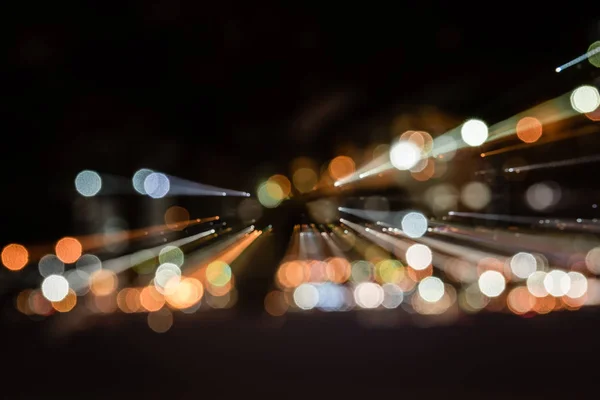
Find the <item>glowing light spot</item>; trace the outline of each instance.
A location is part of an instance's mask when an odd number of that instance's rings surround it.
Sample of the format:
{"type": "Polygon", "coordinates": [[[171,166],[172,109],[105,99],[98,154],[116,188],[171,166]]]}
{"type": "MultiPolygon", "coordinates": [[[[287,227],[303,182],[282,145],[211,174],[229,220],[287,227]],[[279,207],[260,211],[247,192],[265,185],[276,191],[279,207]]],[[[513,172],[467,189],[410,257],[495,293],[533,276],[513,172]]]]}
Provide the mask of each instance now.
{"type": "Polygon", "coordinates": [[[507,304],[510,310],[514,313],[520,315],[525,314],[531,311],[535,305],[536,301],[536,298],[532,296],[529,292],[526,287],[521,287],[514,288],[510,291],[507,297],[507,304]]]}
{"type": "Polygon", "coordinates": [[[406,254],[406,261],[413,269],[418,270],[425,270],[432,262],[432,253],[428,246],[421,244],[413,244],[407,249],[406,254]]]}
{"type": "Polygon", "coordinates": [[[527,283],[526,283],[528,291],[534,296],[540,298],[547,296],[548,292],[545,287],[544,282],[547,274],[542,271],[536,271],[527,278],[527,283]]]}
{"type": "Polygon", "coordinates": [[[78,193],[86,197],[92,197],[99,193],[102,187],[102,180],[100,176],[97,172],[89,170],[84,170],[77,175],[75,179],[75,187],[78,193]]]}
{"type": "Polygon", "coordinates": [[[44,297],[51,302],[59,302],[67,296],[69,292],[69,283],[66,278],[60,275],[50,275],[44,279],[41,286],[41,290],[44,297]]]}
{"type": "Polygon", "coordinates": [[[162,309],[149,313],[147,317],[147,322],[150,329],[157,333],[163,333],[168,331],[172,327],[173,321],[173,316],[171,311],[166,308],[162,308],[162,309]]]}
{"type": "Polygon", "coordinates": [[[542,135],[543,129],[542,123],[537,119],[533,117],[524,117],[517,122],[516,128],[516,132],[519,139],[526,143],[533,143],[537,141],[542,135]]]}
{"type": "Polygon", "coordinates": [[[144,183],[147,176],[155,172],[149,169],[148,169],[143,168],[135,172],[132,178],[132,183],[135,191],[143,195],[147,195],[147,193],[144,187],[144,183]]]}
{"type": "Polygon", "coordinates": [[[596,41],[589,46],[587,53],[594,53],[590,55],[588,59],[589,63],[595,67],[600,68],[600,41],[596,41]]]}
{"type": "Polygon", "coordinates": [[[390,162],[396,169],[401,170],[408,170],[413,167],[418,163],[421,158],[421,149],[414,143],[410,141],[399,141],[393,145],[390,150],[390,162]]]}
{"type": "Polygon", "coordinates": [[[334,179],[337,180],[341,179],[353,174],[355,171],[355,164],[351,157],[343,156],[338,156],[331,161],[328,168],[330,176],[334,179]]]}
{"type": "Polygon", "coordinates": [[[291,183],[287,177],[286,176],[277,174],[270,177],[267,181],[268,182],[275,184],[278,186],[282,193],[282,195],[281,193],[282,198],[287,198],[291,193],[291,183]]]}
{"type": "Polygon", "coordinates": [[[425,278],[419,282],[417,289],[420,297],[427,302],[434,303],[438,301],[443,297],[445,292],[444,283],[440,279],[436,277],[431,276],[425,278]]]}
{"type": "Polygon", "coordinates": [[[91,274],[89,281],[90,290],[97,296],[107,296],[111,294],[116,290],[118,283],[118,279],[115,273],[112,271],[104,269],[99,270],[91,274]]]}
{"type": "Polygon", "coordinates": [[[572,108],[579,113],[590,113],[594,111],[599,107],[600,103],[600,94],[597,88],[593,86],[585,85],[579,87],[572,92],[570,99],[572,108]]]}
{"type": "Polygon", "coordinates": [[[102,263],[99,257],[92,254],[84,254],[77,260],[76,264],[76,268],[77,272],[80,272],[89,275],[96,271],[100,270],[102,267],[102,263]]]}
{"type": "Polygon", "coordinates": [[[481,274],[478,281],[478,285],[480,289],[483,294],[489,297],[496,297],[500,295],[505,289],[506,283],[503,275],[499,271],[488,270],[481,274]]]}
{"type": "Polygon", "coordinates": [[[58,312],[65,313],[71,311],[75,306],[77,302],[77,296],[75,292],[71,289],[69,289],[68,293],[63,299],[59,301],[55,301],[51,303],[53,308],[58,312]]]}
{"type": "Polygon", "coordinates": [[[339,311],[344,307],[345,303],[345,297],[346,291],[344,287],[342,286],[330,283],[325,283],[316,285],[317,289],[319,292],[319,301],[316,307],[324,311],[339,311]]]}
{"type": "Polygon", "coordinates": [[[570,279],[570,287],[566,294],[569,298],[577,299],[583,296],[587,293],[588,287],[588,281],[586,277],[582,274],[575,271],[570,271],[568,275],[570,279]]]}
{"type": "Polygon", "coordinates": [[[1,259],[4,266],[8,269],[12,271],[17,271],[22,269],[28,264],[29,258],[29,254],[26,248],[19,244],[9,244],[3,248],[1,255],[1,259]]]}
{"type": "Polygon", "coordinates": [[[592,273],[598,275],[600,274],[600,247],[595,247],[590,249],[586,255],[585,259],[585,263],[588,270],[592,273]]]}
{"type": "Polygon", "coordinates": [[[364,260],[360,260],[352,263],[351,274],[352,282],[359,283],[371,280],[374,274],[374,266],[369,262],[364,260]]]}
{"type": "Polygon", "coordinates": [[[300,193],[306,193],[310,191],[314,188],[318,181],[318,177],[315,171],[311,168],[302,167],[296,170],[292,177],[293,184],[300,193]]]}
{"type": "Polygon", "coordinates": [[[61,239],[56,243],[55,247],[55,251],[58,258],[65,263],[74,263],[81,257],[82,253],[82,246],[80,242],[76,239],[71,237],[66,237],[61,239]]]}
{"type": "Polygon", "coordinates": [[[412,238],[418,238],[423,236],[427,232],[428,224],[427,219],[422,213],[416,212],[409,212],[408,214],[404,215],[401,221],[401,227],[404,233],[408,236],[412,238]]]}
{"type": "Polygon", "coordinates": [[[566,295],[569,291],[571,286],[571,282],[570,277],[567,273],[561,270],[551,270],[544,278],[543,283],[544,287],[549,294],[554,297],[560,297],[566,295]]]}
{"type": "Polygon", "coordinates": [[[166,210],[164,217],[165,223],[170,230],[177,231],[181,231],[187,227],[190,219],[190,215],[187,209],[183,207],[179,206],[172,206],[166,210]]]}
{"type": "Polygon", "coordinates": [[[294,290],[293,297],[295,304],[300,308],[304,310],[309,310],[314,308],[318,304],[319,300],[319,293],[318,289],[314,286],[310,284],[304,283],[299,286],[294,290]]]}
{"type": "Polygon", "coordinates": [[[155,172],[151,172],[144,180],[144,190],[147,194],[149,196],[156,199],[165,197],[168,193],[170,189],[170,181],[168,177],[164,174],[155,172]]]}
{"type": "Polygon", "coordinates": [[[153,286],[145,286],[140,293],[140,304],[145,310],[150,312],[159,310],[163,307],[165,303],[165,299],[163,295],[153,286]]]}
{"type": "Polygon", "coordinates": [[[562,192],[559,186],[553,182],[542,182],[531,185],[526,191],[525,196],[528,205],[533,209],[539,211],[545,210],[557,205],[561,198],[562,192]]]}
{"type": "Polygon", "coordinates": [[[194,278],[185,277],[179,282],[174,291],[165,294],[165,301],[171,306],[177,309],[188,309],[199,303],[204,293],[204,288],[201,282],[194,278]]]}
{"type": "Polygon", "coordinates": [[[185,256],[183,252],[180,248],[176,246],[169,245],[164,247],[160,250],[158,258],[160,264],[170,263],[174,264],[178,267],[180,267],[184,264],[185,256]]]}
{"type": "Polygon", "coordinates": [[[181,275],[182,274],[180,268],[176,264],[170,263],[162,263],[157,269],[155,273],[154,282],[155,287],[159,292],[164,294],[168,293],[172,293],[176,289],[178,284],[180,283],[181,275]]]}
{"type": "Polygon", "coordinates": [[[269,314],[276,317],[284,315],[287,311],[289,306],[285,299],[285,295],[280,291],[271,291],[266,295],[264,302],[265,311],[269,314]]]}
{"type": "Polygon", "coordinates": [[[267,208],[274,208],[278,206],[281,202],[283,198],[283,192],[279,185],[273,182],[267,181],[260,185],[257,191],[257,198],[261,205],[267,208]]]}
{"type": "Polygon", "coordinates": [[[47,277],[51,275],[62,275],[65,270],[65,266],[63,262],[59,258],[52,254],[48,254],[40,258],[38,264],[38,268],[39,272],[42,277],[47,277]]]}
{"type": "Polygon", "coordinates": [[[364,282],[358,285],[357,285],[354,291],[354,297],[357,304],[361,307],[367,309],[373,309],[379,307],[382,303],[384,299],[384,291],[382,287],[375,283],[371,282],[364,282]]]}
{"type": "Polygon", "coordinates": [[[524,252],[519,252],[512,257],[510,261],[510,266],[513,273],[517,277],[522,279],[526,279],[537,270],[537,260],[532,254],[524,252]]]}
{"type": "Polygon", "coordinates": [[[230,266],[226,263],[222,261],[217,260],[209,264],[206,270],[206,278],[211,284],[215,286],[222,287],[226,285],[231,281],[232,275],[232,271],[230,266]]]}
{"type": "Polygon", "coordinates": [[[480,210],[484,208],[488,205],[491,200],[491,191],[488,185],[484,183],[475,181],[467,184],[462,188],[461,193],[461,202],[466,206],[474,210],[480,210]]]}
{"type": "Polygon", "coordinates": [[[345,259],[340,257],[333,257],[327,261],[326,266],[326,274],[327,278],[332,282],[336,283],[341,284],[345,282],[350,278],[351,274],[351,266],[349,262],[345,259]]]}
{"type": "Polygon", "coordinates": [[[398,307],[403,302],[404,298],[404,294],[402,290],[398,285],[391,283],[387,283],[382,286],[384,293],[384,298],[382,302],[383,307],[390,309],[394,309],[398,307]]]}
{"type": "Polygon", "coordinates": [[[485,142],[488,137],[488,128],[486,124],[482,121],[477,119],[471,119],[463,124],[461,128],[461,136],[464,142],[470,146],[474,147],[479,146],[485,142]]]}

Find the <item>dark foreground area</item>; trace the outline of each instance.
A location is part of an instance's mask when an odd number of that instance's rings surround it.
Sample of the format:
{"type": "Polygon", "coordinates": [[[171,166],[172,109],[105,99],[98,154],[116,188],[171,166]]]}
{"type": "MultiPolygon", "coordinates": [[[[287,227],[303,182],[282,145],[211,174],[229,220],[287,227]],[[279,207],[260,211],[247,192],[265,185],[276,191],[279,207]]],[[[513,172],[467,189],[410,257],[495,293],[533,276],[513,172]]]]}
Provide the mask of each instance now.
{"type": "Polygon", "coordinates": [[[449,326],[421,327],[400,324],[396,327],[367,327],[357,319],[357,313],[294,315],[284,318],[245,318],[231,310],[200,315],[176,314],[172,329],[160,335],[148,329],[145,314],[133,315],[116,314],[89,321],[85,330],[67,331],[56,329],[62,321],[51,319],[44,321],[18,321],[3,326],[3,357],[6,367],[3,373],[2,397],[8,399],[70,398],[87,399],[127,398],[136,399],[197,399],[209,396],[223,399],[241,396],[253,398],[364,398],[416,396],[420,398],[483,398],[487,399],[522,398],[581,398],[593,395],[600,345],[597,332],[600,316],[593,310],[562,312],[529,318],[506,315],[485,315],[471,316],[449,326]]]}

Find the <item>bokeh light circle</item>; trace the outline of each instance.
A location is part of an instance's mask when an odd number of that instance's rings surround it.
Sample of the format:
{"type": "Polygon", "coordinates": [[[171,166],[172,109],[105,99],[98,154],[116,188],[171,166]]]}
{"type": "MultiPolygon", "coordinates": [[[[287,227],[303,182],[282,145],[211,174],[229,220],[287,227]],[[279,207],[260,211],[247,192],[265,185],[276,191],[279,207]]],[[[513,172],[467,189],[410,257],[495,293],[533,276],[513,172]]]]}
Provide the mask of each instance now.
{"type": "Polygon", "coordinates": [[[164,174],[155,172],[151,172],[144,180],[144,191],[151,197],[157,199],[165,197],[170,191],[170,181],[168,177],[164,174]]]}
{"type": "Polygon", "coordinates": [[[99,193],[102,187],[102,179],[98,173],[94,171],[88,170],[84,170],[77,174],[75,181],[75,187],[78,193],[85,197],[92,197],[99,193]]]}
{"type": "Polygon", "coordinates": [[[543,129],[542,123],[537,119],[533,117],[524,117],[517,122],[516,129],[517,137],[522,141],[526,143],[533,143],[537,141],[542,135],[543,129]]]}
{"type": "Polygon", "coordinates": [[[6,268],[13,271],[17,271],[22,269],[28,264],[29,260],[29,254],[26,248],[22,245],[13,243],[5,246],[2,251],[1,255],[2,263],[6,268]]]}
{"type": "Polygon", "coordinates": [[[417,212],[410,212],[402,217],[401,224],[402,231],[408,236],[412,238],[418,238],[423,236],[427,232],[428,224],[427,218],[421,213],[417,212]]]}
{"type": "Polygon", "coordinates": [[[570,99],[571,105],[573,109],[579,113],[590,113],[596,110],[600,105],[600,94],[597,88],[593,86],[588,85],[584,85],[577,88],[572,92],[570,99]]]}
{"type": "Polygon", "coordinates": [[[482,121],[478,119],[471,119],[464,123],[461,128],[461,136],[464,142],[470,146],[474,147],[479,146],[484,143],[487,139],[489,134],[487,125],[482,121]]]}
{"type": "Polygon", "coordinates": [[[44,297],[48,300],[52,302],[58,302],[64,299],[69,293],[69,283],[66,278],[60,275],[50,275],[43,280],[41,287],[42,293],[44,297]]]}
{"type": "Polygon", "coordinates": [[[389,155],[391,164],[398,170],[408,170],[416,165],[421,160],[421,149],[416,144],[411,141],[403,141],[401,140],[392,145],[389,155]]]}

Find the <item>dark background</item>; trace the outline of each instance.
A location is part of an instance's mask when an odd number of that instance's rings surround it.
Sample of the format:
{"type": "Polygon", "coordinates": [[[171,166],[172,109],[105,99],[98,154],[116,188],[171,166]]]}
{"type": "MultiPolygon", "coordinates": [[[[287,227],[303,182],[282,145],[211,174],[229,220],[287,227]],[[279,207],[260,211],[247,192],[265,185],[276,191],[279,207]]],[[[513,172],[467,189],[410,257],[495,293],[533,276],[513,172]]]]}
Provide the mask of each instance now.
{"type": "MultiPolygon", "coordinates": [[[[493,123],[569,90],[596,77],[588,64],[556,75],[554,68],[584,53],[600,35],[598,19],[585,9],[561,10],[551,17],[535,9],[483,4],[466,8],[429,2],[400,6],[297,4],[261,6],[184,1],[47,4],[23,2],[9,12],[9,50],[1,166],[3,186],[2,242],[38,243],[86,231],[74,217],[74,176],[83,168],[130,178],[137,169],[147,167],[208,184],[252,192],[258,182],[273,173],[289,173],[290,159],[307,155],[325,163],[347,144],[362,148],[374,142],[389,142],[390,135],[380,124],[398,112],[409,113],[428,105],[457,120],[477,116],[493,123]]],[[[395,328],[366,328],[352,314],[295,316],[282,325],[264,320],[260,306],[293,227],[301,218],[304,206],[300,200],[264,214],[261,225],[275,224],[275,234],[257,257],[261,265],[241,283],[239,310],[199,320],[177,316],[172,330],[160,336],[148,330],[143,316],[109,316],[77,334],[53,335],[53,321],[22,321],[10,309],[12,299],[5,296],[2,329],[7,362],[6,398],[34,398],[34,394],[105,398],[109,396],[139,398],[197,398],[204,395],[291,397],[337,393],[348,397],[417,395],[433,399],[452,394],[505,398],[510,391],[531,398],[591,389],[594,374],[588,366],[599,353],[593,334],[599,318],[591,311],[523,319],[509,316],[486,316],[468,319],[450,327],[418,328],[407,322],[395,328]]],[[[596,141],[588,139],[568,146],[560,144],[531,151],[528,160],[574,157],[598,150],[596,141]]],[[[152,200],[130,195],[109,198],[134,227],[148,225],[142,211],[152,200]]],[[[237,200],[185,199],[178,199],[198,218],[234,209],[237,200]]],[[[574,171],[553,173],[553,178],[596,196],[596,185],[574,171]]],[[[524,210],[509,188],[505,193],[503,209],[516,213],[524,210]]],[[[592,214],[575,203],[561,216],[592,214]]]]}

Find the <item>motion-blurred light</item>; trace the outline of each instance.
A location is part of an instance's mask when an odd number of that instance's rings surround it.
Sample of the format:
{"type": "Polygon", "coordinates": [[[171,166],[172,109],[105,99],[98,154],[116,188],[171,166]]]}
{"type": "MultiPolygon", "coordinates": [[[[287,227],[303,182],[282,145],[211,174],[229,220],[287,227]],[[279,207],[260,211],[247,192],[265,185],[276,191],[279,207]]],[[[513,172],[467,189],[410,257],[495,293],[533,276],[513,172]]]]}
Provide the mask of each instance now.
{"type": "Polygon", "coordinates": [[[457,143],[455,139],[448,135],[443,135],[434,139],[433,143],[432,154],[433,157],[442,161],[450,161],[455,156],[457,149],[457,143]]]}
{"type": "Polygon", "coordinates": [[[471,119],[464,123],[461,128],[461,136],[464,142],[470,146],[474,147],[479,146],[487,140],[488,136],[488,128],[486,124],[482,121],[477,119],[471,119]]]}

